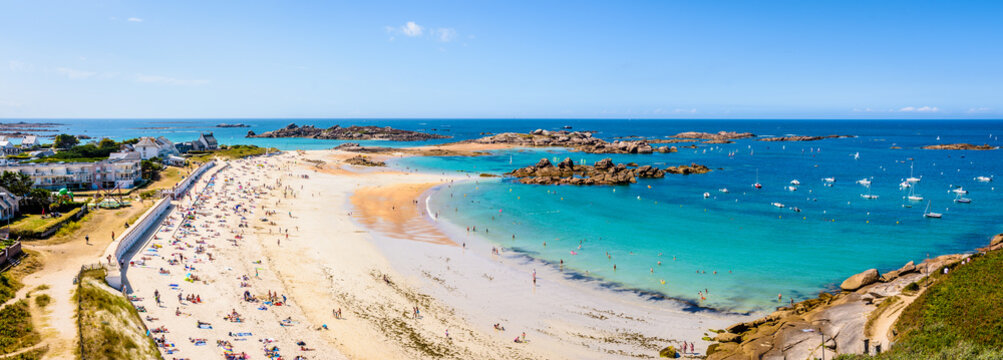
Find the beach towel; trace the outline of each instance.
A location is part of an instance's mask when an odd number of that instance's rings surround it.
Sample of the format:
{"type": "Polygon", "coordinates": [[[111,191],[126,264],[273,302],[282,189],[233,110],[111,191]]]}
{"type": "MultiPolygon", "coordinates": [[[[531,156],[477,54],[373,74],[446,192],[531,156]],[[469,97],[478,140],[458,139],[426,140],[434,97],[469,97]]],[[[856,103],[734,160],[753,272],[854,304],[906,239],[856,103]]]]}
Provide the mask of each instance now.
{"type": "Polygon", "coordinates": [[[199,325],[198,328],[203,329],[212,329],[212,326],[207,324],[201,324],[203,325],[199,325]]]}

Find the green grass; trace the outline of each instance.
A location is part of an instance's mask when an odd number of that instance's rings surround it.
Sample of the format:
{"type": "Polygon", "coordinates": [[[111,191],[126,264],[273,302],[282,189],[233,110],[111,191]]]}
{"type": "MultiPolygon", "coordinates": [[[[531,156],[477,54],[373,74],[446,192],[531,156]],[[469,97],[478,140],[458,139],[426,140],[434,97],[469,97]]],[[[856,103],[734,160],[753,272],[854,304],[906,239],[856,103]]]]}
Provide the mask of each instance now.
{"type": "MultiPolygon", "coordinates": [[[[1003,280],[1003,250],[975,258],[970,264],[956,267],[947,275],[937,272],[935,276],[937,281],[904,310],[895,326],[898,335],[895,345],[876,359],[1003,359],[1003,280]]],[[[865,359],[865,356],[844,356],[843,359],[865,359]]]]}
{"type": "Polygon", "coordinates": [[[47,294],[41,294],[35,298],[36,304],[38,307],[42,308],[46,307],[50,302],[51,304],[51,297],[47,294]]]}
{"type": "Polygon", "coordinates": [[[222,149],[195,155],[191,159],[192,161],[201,162],[207,162],[216,157],[231,159],[235,159],[253,156],[262,155],[268,152],[278,152],[278,150],[274,148],[265,148],[252,145],[232,145],[222,149]]]}
{"type": "Polygon", "coordinates": [[[29,238],[40,238],[42,234],[50,230],[54,227],[66,221],[71,217],[82,211],[82,207],[78,207],[63,213],[60,217],[56,218],[48,216],[44,217],[38,214],[31,214],[25,215],[18,219],[10,225],[10,238],[22,237],[29,238]]]}
{"type": "Polygon", "coordinates": [[[7,354],[23,348],[33,346],[40,341],[40,337],[31,324],[30,315],[28,308],[28,304],[22,300],[4,307],[0,312],[0,354],[7,354]]]}

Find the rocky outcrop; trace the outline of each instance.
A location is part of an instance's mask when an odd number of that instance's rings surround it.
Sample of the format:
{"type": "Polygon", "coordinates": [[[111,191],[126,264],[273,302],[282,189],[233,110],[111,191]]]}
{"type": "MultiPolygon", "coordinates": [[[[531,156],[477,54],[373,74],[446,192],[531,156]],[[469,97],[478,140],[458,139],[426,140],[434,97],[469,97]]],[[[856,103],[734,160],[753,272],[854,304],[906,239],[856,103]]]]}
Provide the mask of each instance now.
{"type": "Polygon", "coordinates": [[[710,171],[706,166],[695,164],[670,167],[664,170],[648,165],[639,166],[635,168],[629,167],[624,164],[614,164],[610,158],[605,158],[592,165],[577,165],[568,157],[555,166],[549,160],[544,158],[535,165],[517,169],[507,174],[520,179],[520,183],[545,185],[556,184],[583,185],[621,185],[635,183],[637,178],[662,178],[667,173],[686,175],[704,173],[710,171]]]}
{"type": "Polygon", "coordinates": [[[215,127],[220,128],[244,128],[249,127],[251,126],[246,124],[240,123],[233,124],[225,123],[221,123],[216,125],[215,126],[215,127]]]}
{"type": "Polygon", "coordinates": [[[870,269],[852,276],[845,280],[840,286],[841,289],[845,291],[854,291],[864,286],[877,282],[880,276],[877,269],[870,269]]]}
{"type": "Polygon", "coordinates": [[[682,139],[697,139],[714,141],[725,142],[731,140],[755,137],[756,135],[747,132],[743,133],[721,131],[717,133],[698,132],[694,132],[684,132],[677,134],[671,137],[682,139]]]}
{"type": "Polygon", "coordinates": [[[345,160],[344,162],[351,165],[373,167],[381,167],[386,166],[386,163],[382,161],[377,161],[371,160],[366,156],[358,155],[345,160]]]}
{"type": "Polygon", "coordinates": [[[551,131],[540,129],[536,129],[528,134],[508,132],[466,141],[465,142],[483,144],[502,144],[525,147],[565,147],[577,151],[596,154],[650,154],[654,152],[667,153],[675,152],[675,148],[665,147],[654,147],[645,140],[618,140],[610,142],[594,137],[590,132],[551,131]]]}
{"type": "Polygon", "coordinates": [[[995,146],[991,146],[987,144],[980,145],[976,145],[965,143],[957,143],[955,144],[945,144],[931,145],[923,146],[922,149],[935,150],[995,150],[1000,147],[995,146]]]}
{"type": "Polygon", "coordinates": [[[396,129],[389,127],[365,126],[356,126],[342,127],[337,125],[324,129],[309,125],[299,126],[293,123],[283,128],[259,134],[249,131],[246,137],[259,138],[303,138],[345,140],[381,140],[404,141],[418,141],[435,139],[450,138],[448,136],[396,129]]]}
{"type": "Polygon", "coordinates": [[[856,136],[848,135],[828,135],[826,136],[795,136],[775,137],[771,137],[759,139],[757,140],[761,141],[772,142],[795,141],[814,141],[826,139],[837,138],[850,138],[856,136]]]}
{"type": "Polygon", "coordinates": [[[879,281],[884,282],[889,282],[894,280],[903,275],[914,272],[916,271],[916,267],[913,261],[910,261],[901,268],[899,269],[890,271],[881,275],[879,281]]]}

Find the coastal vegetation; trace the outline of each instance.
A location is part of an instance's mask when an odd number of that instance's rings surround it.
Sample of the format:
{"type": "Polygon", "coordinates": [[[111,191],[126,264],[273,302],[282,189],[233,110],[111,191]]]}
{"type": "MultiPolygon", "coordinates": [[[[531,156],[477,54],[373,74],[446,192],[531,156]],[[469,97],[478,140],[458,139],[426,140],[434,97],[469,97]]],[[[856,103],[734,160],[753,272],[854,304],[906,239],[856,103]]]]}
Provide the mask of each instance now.
{"type": "Polygon", "coordinates": [[[203,163],[217,157],[227,159],[236,159],[253,156],[262,155],[267,152],[271,153],[278,152],[278,149],[272,148],[259,147],[254,145],[222,145],[219,150],[204,152],[192,152],[193,156],[191,158],[192,161],[203,163]]]}
{"type": "Polygon", "coordinates": [[[20,349],[33,346],[38,343],[41,339],[40,335],[36,332],[31,322],[31,317],[28,303],[24,300],[19,300],[0,309],[0,355],[12,353],[20,349]]]}
{"type": "MultiPolygon", "coordinates": [[[[0,309],[0,355],[9,354],[36,345],[41,340],[40,336],[34,328],[31,321],[30,305],[26,299],[21,299],[10,303],[0,309]]],[[[43,265],[36,252],[25,249],[25,254],[19,265],[15,266],[0,274],[0,304],[6,303],[15,297],[17,292],[25,286],[21,281],[24,277],[41,269],[43,265]]],[[[44,349],[25,352],[7,359],[34,359],[39,358],[44,349]]],[[[36,301],[46,302],[37,298],[36,301]]],[[[46,290],[41,288],[36,291],[46,290]]]]}
{"type": "Polygon", "coordinates": [[[81,344],[82,357],[88,359],[161,359],[160,353],[151,339],[145,335],[145,330],[136,308],[119,292],[107,286],[103,280],[106,274],[103,268],[81,271],[76,297],[79,306],[78,321],[81,344]]]}
{"type": "Polygon", "coordinates": [[[9,225],[10,237],[40,238],[52,233],[54,228],[62,226],[78,216],[79,212],[83,211],[83,205],[75,203],[68,211],[59,214],[59,216],[53,216],[52,212],[47,215],[35,214],[28,214],[21,217],[9,225]]]}

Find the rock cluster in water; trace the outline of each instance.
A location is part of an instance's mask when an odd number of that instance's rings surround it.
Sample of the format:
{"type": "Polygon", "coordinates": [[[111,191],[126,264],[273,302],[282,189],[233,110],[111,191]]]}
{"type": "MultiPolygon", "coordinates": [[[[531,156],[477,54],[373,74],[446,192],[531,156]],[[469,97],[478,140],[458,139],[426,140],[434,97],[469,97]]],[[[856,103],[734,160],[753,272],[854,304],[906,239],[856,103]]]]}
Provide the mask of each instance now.
{"type": "Polygon", "coordinates": [[[418,141],[436,139],[449,138],[449,136],[397,129],[389,127],[367,126],[356,126],[342,127],[337,125],[324,129],[309,125],[299,126],[293,123],[283,128],[259,134],[249,131],[246,136],[250,138],[303,138],[345,140],[380,140],[403,141],[418,141]]]}
{"type": "Polygon", "coordinates": [[[621,185],[635,183],[637,178],[663,178],[666,173],[675,174],[701,174],[711,171],[705,166],[696,164],[677,166],[661,169],[648,165],[633,167],[623,164],[614,164],[610,158],[603,159],[592,165],[576,165],[570,158],[566,158],[555,166],[548,159],[542,159],[535,165],[518,169],[506,174],[520,179],[520,183],[546,185],[557,184],[580,185],[621,185]]]}
{"type": "Polygon", "coordinates": [[[691,132],[684,132],[677,134],[671,137],[682,139],[694,139],[707,140],[706,143],[729,143],[733,140],[738,139],[751,138],[756,136],[755,134],[746,132],[742,133],[734,132],[721,131],[717,133],[697,132],[689,131],[691,132]]]}
{"type": "Polygon", "coordinates": [[[849,138],[855,136],[849,135],[829,135],[825,136],[795,136],[773,137],[758,139],[760,141],[774,142],[789,141],[814,141],[833,138],[849,138]]]}
{"type": "Polygon", "coordinates": [[[381,167],[386,166],[386,163],[382,161],[375,161],[370,159],[366,156],[358,155],[347,159],[344,162],[351,165],[373,167],[381,167]]]}
{"type": "Polygon", "coordinates": [[[995,146],[991,146],[987,144],[981,145],[976,145],[965,143],[959,143],[955,144],[944,144],[923,146],[922,149],[937,150],[995,150],[999,148],[995,146]]]}
{"type": "Polygon", "coordinates": [[[519,133],[507,132],[467,141],[480,144],[503,144],[527,147],[565,147],[577,151],[596,154],[650,154],[655,152],[668,153],[678,151],[675,147],[662,146],[653,148],[646,140],[636,140],[608,142],[592,136],[592,133],[575,131],[571,132],[565,130],[553,131],[538,129],[530,133],[519,133]]]}

